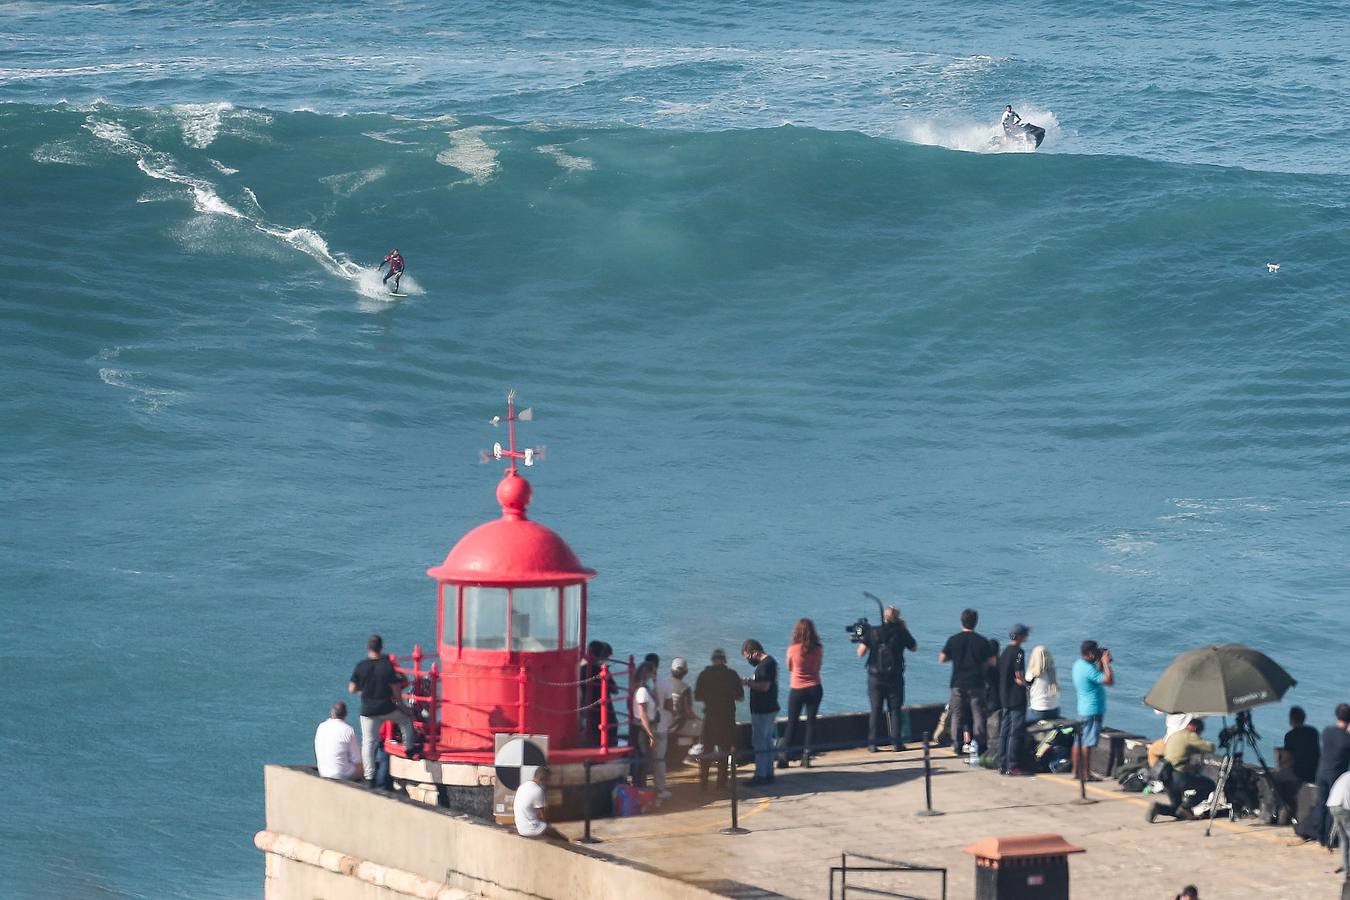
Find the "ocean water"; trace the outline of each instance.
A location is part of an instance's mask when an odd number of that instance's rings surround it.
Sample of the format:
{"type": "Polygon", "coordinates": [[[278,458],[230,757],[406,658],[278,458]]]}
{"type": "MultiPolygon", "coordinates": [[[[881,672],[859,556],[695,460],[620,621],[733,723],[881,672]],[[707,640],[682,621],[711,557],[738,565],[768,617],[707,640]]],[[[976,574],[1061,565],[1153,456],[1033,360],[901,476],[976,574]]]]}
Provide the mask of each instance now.
{"type": "MultiPolygon", "coordinates": [[[[550,452],[533,474],[533,511],[596,569],[589,630],[625,651],[702,659],[751,635],[781,649],[797,616],[813,616],[826,639],[826,709],[862,708],[863,678],[842,628],[870,608],[863,589],[900,601],[921,645],[908,670],[911,700],[941,700],[947,673],[933,658],[967,604],[995,637],[1020,620],[1067,665],[1085,636],[1112,646],[1120,666],[1107,718],[1150,733],[1161,724],[1139,700],[1173,654],[1210,641],[1248,641],[1286,664],[1315,725],[1345,698],[1350,542],[1350,199],[1350,15],[1340,3],[608,3],[388,4],[0,2],[0,360],[2,364],[0,670],[11,691],[0,746],[10,774],[0,809],[0,895],[20,897],[260,897],[261,764],[308,761],[312,733],[375,629],[397,650],[434,640],[434,587],[424,574],[468,528],[492,516],[498,467],[477,464],[509,385],[538,413],[521,433],[550,452]],[[1050,132],[1040,153],[992,152],[993,123],[1006,102],[1050,132]],[[373,266],[395,244],[408,259],[407,298],[386,299],[373,266]]],[[[1283,734],[1283,706],[1258,711],[1267,751],[1283,734]]]]}

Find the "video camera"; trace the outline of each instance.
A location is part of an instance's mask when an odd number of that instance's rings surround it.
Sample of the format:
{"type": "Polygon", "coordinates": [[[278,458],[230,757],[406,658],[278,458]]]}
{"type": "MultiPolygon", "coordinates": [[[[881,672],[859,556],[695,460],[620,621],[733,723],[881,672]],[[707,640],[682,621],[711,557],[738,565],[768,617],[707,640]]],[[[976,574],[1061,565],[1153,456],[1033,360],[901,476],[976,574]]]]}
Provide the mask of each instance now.
{"type": "MultiPolygon", "coordinates": [[[[849,637],[851,643],[858,644],[864,643],[873,629],[867,617],[863,616],[850,625],[846,626],[845,630],[849,637]]],[[[885,620],[885,608],[883,602],[879,598],[867,591],[862,591],[863,595],[876,603],[883,623],[885,620]]]]}
{"type": "Polygon", "coordinates": [[[849,636],[850,642],[856,644],[864,643],[872,627],[867,617],[863,616],[850,625],[846,626],[846,632],[849,636]]]}

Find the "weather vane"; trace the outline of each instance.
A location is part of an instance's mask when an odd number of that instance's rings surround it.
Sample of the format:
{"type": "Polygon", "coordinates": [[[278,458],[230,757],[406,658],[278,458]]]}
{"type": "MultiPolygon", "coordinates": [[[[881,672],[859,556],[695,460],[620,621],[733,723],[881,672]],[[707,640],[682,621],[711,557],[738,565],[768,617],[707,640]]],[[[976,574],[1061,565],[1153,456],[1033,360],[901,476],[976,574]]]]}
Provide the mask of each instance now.
{"type": "MultiPolygon", "coordinates": [[[[507,413],[505,420],[508,426],[508,445],[505,449],[500,442],[494,443],[491,453],[485,450],[479,453],[480,463],[506,458],[512,461],[508,472],[514,474],[516,470],[515,460],[521,460],[526,467],[532,467],[534,463],[545,459],[545,448],[541,446],[517,451],[515,441],[515,422],[520,421],[533,421],[533,407],[516,412],[514,404],[516,396],[516,389],[509,389],[507,393],[507,413]]],[[[499,426],[503,420],[501,416],[495,416],[490,421],[494,427],[499,426]]]]}

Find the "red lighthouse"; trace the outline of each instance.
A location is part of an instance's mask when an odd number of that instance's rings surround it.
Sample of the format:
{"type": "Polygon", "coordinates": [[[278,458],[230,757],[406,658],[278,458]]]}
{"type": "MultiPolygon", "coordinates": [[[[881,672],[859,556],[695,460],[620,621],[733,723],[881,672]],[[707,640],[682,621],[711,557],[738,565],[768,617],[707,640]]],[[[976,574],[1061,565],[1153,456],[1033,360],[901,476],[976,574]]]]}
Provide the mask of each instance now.
{"type": "MultiPolygon", "coordinates": [[[[500,734],[546,735],[553,765],[621,759],[628,748],[583,746],[579,670],[586,639],[587,582],[594,576],[558,534],[526,516],[532,487],[517,471],[517,463],[533,466],[536,450],[516,450],[515,425],[532,418],[531,410],[515,411],[514,392],[509,392],[506,418],[508,446],[495,445],[492,456],[510,461],[495,494],[503,515],[470,531],[450,550],[443,563],[426,571],[437,583],[437,663],[427,670],[419,647],[413,653],[413,700],[427,762],[486,766],[492,764],[495,738],[500,734]]],[[[398,767],[407,775],[420,771],[441,784],[449,773],[443,766],[435,771],[424,764],[398,767]]],[[[390,743],[389,751],[402,756],[401,749],[390,743]]]]}

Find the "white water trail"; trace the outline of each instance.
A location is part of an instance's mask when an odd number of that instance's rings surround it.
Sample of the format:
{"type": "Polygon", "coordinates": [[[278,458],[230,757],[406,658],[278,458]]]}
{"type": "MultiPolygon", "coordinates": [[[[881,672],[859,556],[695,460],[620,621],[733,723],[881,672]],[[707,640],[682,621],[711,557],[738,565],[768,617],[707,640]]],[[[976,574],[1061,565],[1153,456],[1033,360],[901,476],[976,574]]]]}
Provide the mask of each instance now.
{"type": "MultiPolygon", "coordinates": [[[[901,120],[895,132],[901,139],[909,142],[968,152],[987,153],[1005,153],[1034,152],[1035,148],[1023,142],[1005,138],[999,120],[1002,111],[997,109],[991,119],[983,122],[950,118],[901,120]]],[[[1053,144],[1061,134],[1060,125],[1053,111],[1040,108],[1032,104],[1013,104],[1023,121],[1045,128],[1046,134],[1042,147],[1053,144]]]]}
{"type": "MultiPolygon", "coordinates": [[[[248,223],[257,231],[276,239],[311,258],[329,273],[348,282],[356,293],[371,300],[392,300],[388,287],[381,283],[382,275],[378,269],[360,265],[341,252],[332,250],[322,235],[310,228],[289,228],[243,212],[220,197],[212,183],[202,178],[181,172],[174,158],[135,139],[123,125],[90,116],[84,125],[92,134],[110,144],[117,153],[135,158],[137,167],[149,177],[183,186],[190,191],[194,209],[204,215],[222,216],[248,223]]],[[[423,290],[411,276],[404,275],[400,287],[400,294],[424,294],[423,290]]],[[[251,190],[244,188],[254,206],[261,214],[261,208],[251,190]]]]}

